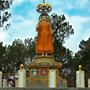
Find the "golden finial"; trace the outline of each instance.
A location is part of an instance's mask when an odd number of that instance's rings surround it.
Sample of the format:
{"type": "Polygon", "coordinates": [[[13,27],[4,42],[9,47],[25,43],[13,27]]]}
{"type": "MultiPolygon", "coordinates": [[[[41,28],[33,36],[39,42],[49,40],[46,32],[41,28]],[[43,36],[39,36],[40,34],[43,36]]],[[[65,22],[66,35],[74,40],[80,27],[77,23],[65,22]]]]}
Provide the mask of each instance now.
{"type": "Polygon", "coordinates": [[[45,0],[43,0],[43,3],[45,3],[45,0]]]}
{"type": "Polygon", "coordinates": [[[82,66],[80,64],[79,67],[80,71],[82,68],[82,66]]]}
{"type": "Polygon", "coordinates": [[[24,68],[24,65],[22,63],[20,67],[23,68],[24,68]]]}

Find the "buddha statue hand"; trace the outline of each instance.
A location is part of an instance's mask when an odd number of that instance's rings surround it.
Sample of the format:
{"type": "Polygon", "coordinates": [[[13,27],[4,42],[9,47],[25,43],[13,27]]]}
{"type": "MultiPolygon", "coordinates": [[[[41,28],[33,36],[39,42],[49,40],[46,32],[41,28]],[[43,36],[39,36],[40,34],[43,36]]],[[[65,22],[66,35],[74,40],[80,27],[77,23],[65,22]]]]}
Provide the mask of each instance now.
{"type": "Polygon", "coordinates": [[[53,30],[51,28],[51,34],[53,34],[53,30]]]}

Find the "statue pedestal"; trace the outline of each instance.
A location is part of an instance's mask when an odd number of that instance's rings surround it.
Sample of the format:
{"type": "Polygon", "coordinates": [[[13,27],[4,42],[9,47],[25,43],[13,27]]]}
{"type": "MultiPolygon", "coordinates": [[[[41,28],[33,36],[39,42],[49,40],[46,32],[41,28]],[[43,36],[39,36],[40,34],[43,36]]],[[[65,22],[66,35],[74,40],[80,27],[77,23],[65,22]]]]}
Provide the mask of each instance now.
{"type": "Polygon", "coordinates": [[[28,63],[27,65],[29,69],[30,67],[30,75],[27,79],[27,86],[30,87],[30,86],[33,87],[48,87],[48,85],[49,79],[48,81],[49,70],[56,70],[56,87],[67,87],[67,83],[65,79],[62,79],[59,75],[60,71],[59,73],[59,68],[61,67],[61,63],[59,63],[55,61],[53,56],[41,56],[39,55],[34,57],[34,61],[31,62],[33,63],[28,63]]]}

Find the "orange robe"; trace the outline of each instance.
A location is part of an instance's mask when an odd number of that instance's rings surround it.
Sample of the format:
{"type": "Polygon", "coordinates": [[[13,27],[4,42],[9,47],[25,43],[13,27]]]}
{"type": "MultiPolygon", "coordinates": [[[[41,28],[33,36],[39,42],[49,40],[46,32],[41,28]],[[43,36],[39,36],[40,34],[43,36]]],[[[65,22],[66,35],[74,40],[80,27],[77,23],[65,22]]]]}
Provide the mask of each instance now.
{"type": "Polygon", "coordinates": [[[54,50],[53,45],[53,41],[51,31],[51,24],[48,22],[40,22],[39,25],[38,32],[38,36],[37,40],[36,47],[35,51],[39,53],[52,53],[54,50]]]}

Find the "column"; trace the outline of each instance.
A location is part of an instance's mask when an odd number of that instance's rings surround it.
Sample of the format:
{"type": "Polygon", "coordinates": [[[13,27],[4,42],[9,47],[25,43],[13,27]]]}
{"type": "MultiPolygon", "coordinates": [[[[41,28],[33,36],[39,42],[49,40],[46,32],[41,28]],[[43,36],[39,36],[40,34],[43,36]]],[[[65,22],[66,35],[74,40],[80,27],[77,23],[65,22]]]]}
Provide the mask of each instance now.
{"type": "Polygon", "coordinates": [[[18,87],[26,87],[26,73],[25,69],[21,69],[23,70],[18,70],[18,87]]]}
{"type": "Polygon", "coordinates": [[[85,80],[84,71],[81,70],[81,65],[79,65],[79,71],[76,71],[76,87],[83,88],[81,87],[85,87],[85,80]]]}
{"type": "Polygon", "coordinates": [[[88,79],[88,88],[90,88],[90,79],[88,79]]]}
{"type": "Polygon", "coordinates": [[[0,87],[2,87],[2,72],[0,70],[0,87]]]}
{"type": "Polygon", "coordinates": [[[55,88],[56,86],[56,70],[49,70],[49,88],[55,88]]]}
{"type": "Polygon", "coordinates": [[[7,87],[7,81],[6,76],[4,76],[3,83],[3,87],[7,87]]]}

